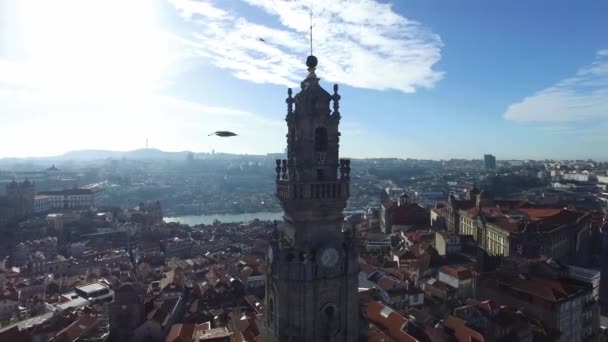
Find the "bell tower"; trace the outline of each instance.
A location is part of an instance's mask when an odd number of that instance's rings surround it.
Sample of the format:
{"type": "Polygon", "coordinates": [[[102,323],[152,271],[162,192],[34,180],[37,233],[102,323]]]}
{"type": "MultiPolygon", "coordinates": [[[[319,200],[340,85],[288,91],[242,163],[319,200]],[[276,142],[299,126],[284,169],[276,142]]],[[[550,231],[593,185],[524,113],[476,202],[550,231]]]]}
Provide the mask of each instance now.
{"type": "Polygon", "coordinates": [[[350,161],[339,157],[339,124],[340,120],[338,86],[334,84],[333,95],[322,88],[315,73],[317,58],[311,55],[307,59],[308,75],[302,83],[300,92],[292,97],[292,90],[288,89],[287,106],[287,160],[276,160],[276,174],[277,194],[284,211],[284,221],[275,231],[268,253],[268,269],[266,295],[266,324],[270,339],[276,341],[357,341],[359,337],[358,264],[358,254],[354,231],[342,231],[343,213],[349,194],[350,161]]]}

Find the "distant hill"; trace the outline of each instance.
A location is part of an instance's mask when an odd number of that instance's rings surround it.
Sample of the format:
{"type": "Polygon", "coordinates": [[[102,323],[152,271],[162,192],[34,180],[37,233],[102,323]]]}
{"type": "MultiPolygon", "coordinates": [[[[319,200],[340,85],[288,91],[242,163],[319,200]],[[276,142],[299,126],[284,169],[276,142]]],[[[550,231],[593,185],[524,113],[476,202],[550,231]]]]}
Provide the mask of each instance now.
{"type": "Polygon", "coordinates": [[[152,159],[175,160],[184,160],[190,152],[188,151],[174,152],[167,152],[156,149],[139,149],[132,151],[120,151],[98,150],[87,150],[71,151],[56,157],[53,159],[76,160],[85,160],[108,159],[108,158],[115,159],[120,159],[124,158],[131,159],[152,159]]]}
{"type": "MultiPolygon", "coordinates": [[[[193,153],[196,158],[212,156],[208,153],[202,153],[186,151],[170,152],[164,151],[157,149],[139,149],[131,151],[92,150],[81,150],[71,151],[61,155],[56,156],[44,157],[5,158],[0,158],[0,164],[5,164],[17,162],[46,163],[69,161],[89,161],[111,159],[151,160],[186,160],[188,154],[193,153]]],[[[267,157],[263,155],[242,155],[223,153],[217,153],[213,156],[216,158],[226,159],[239,158],[244,156],[253,157],[267,157]]]]}

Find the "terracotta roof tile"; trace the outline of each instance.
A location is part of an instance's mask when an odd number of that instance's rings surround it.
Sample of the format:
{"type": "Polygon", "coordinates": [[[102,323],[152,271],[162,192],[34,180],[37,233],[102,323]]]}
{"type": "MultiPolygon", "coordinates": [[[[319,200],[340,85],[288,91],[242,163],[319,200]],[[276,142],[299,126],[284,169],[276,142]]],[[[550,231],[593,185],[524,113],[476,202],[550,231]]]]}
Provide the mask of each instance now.
{"type": "Polygon", "coordinates": [[[484,342],[485,340],[482,334],[466,326],[466,321],[456,317],[450,315],[444,320],[443,325],[447,328],[452,331],[458,342],[470,342],[475,341],[484,342]]]}
{"type": "Polygon", "coordinates": [[[195,328],[195,324],[190,324],[184,323],[186,324],[175,324],[171,326],[169,333],[166,338],[166,342],[191,342],[195,328]]]}
{"type": "Polygon", "coordinates": [[[440,268],[440,272],[444,273],[452,277],[462,280],[468,279],[473,277],[474,273],[471,269],[460,266],[449,266],[447,265],[440,268]]]}
{"type": "Polygon", "coordinates": [[[392,225],[421,225],[428,224],[429,216],[428,210],[415,203],[406,205],[394,206],[391,213],[392,225]]]}
{"type": "Polygon", "coordinates": [[[407,324],[407,319],[403,316],[389,307],[380,302],[371,302],[367,304],[366,312],[368,320],[379,328],[394,341],[401,342],[416,342],[416,339],[404,331],[407,324]]]}
{"type": "Polygon", "coordinates": [[[546,278],[533,277],[525,275],[502,271],[497,271],[495,275],[496,282],[504,285],[514,290],[553,302],[557,302],[559,300],[577,292],[577,289],[569,287],[565,282],[557,280],[546,278]]]}
{"type": "Polygon", "coordinates": [[[386,291],[399,287],[400,283],[398,280],[389,276],[383,276],[378,279],[377,283],[380,288],[386,291]]]}

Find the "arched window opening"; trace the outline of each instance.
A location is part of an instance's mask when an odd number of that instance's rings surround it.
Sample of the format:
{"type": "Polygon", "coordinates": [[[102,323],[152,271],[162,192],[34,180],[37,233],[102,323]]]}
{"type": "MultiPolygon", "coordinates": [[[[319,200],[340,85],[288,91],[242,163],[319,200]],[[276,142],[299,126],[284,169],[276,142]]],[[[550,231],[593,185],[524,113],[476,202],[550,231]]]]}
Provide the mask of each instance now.
{"type": "Polygon", "coordinates": [[[269,301],[269,320],[272,322],[274,319],[274,302],[272,298],[269,301]]]}
{"type": "Polygon", "coordinates": [[[315,130],[315,152],[326,152],[328,147],[328,143],[327,130],[325,127],[317,127],[315,130]]]}
{"type": "Polygon", "coordinates": [[[327,317],[333,317],[335,310],[334,306],[330,305],[326,307],[325,310],[324,310],[327,317]]]}

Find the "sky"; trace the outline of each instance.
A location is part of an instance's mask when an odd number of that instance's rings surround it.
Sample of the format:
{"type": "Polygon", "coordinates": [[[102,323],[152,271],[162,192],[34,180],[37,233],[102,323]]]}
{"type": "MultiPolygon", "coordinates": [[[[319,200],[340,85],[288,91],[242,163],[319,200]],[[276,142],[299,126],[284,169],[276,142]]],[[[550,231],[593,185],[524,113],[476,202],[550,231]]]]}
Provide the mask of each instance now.
{"type": "Polygon", "coordinates": [[[305,59],[310,53],[310,6],[313,14],[313,54],[319,58],[317,74],[326,90],[339,83],[341,97],[341,156],[356,158],[387,157],[431,159],[480,158],[488,152],[500,159],[608,159],[608,19],[608,2],[600,0],[580,2],[556,0],[469,0],[455,1],[433,0],[200,0],[0,0],[0,157],[50,156],[81,149],[132,150],[148,146],[160,150],[260,154],[279,152],[285,148],[287,86],[299,91],[299,83],[306,75],[305,59]],[[232,130],[240,135],[229,140],[207,135],[215,130],[232,130]]]}

